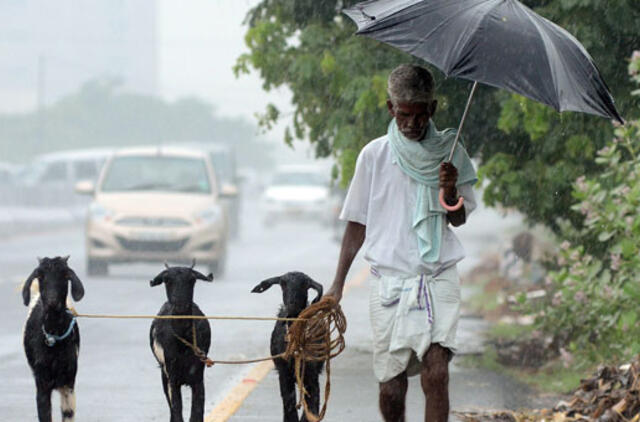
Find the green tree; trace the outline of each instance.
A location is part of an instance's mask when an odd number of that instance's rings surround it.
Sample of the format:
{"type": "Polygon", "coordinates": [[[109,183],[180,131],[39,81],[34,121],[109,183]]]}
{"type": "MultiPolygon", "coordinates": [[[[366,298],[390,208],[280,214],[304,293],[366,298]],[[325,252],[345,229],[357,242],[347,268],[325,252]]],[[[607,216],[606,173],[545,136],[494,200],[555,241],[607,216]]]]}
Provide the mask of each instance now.
{"type": "MultiPolygon", "coordinates": [[[[616,128],[614,136],[597,154],[596,162],[600,171],[591,177],[578,177],[572,187],[573,205],[571,209],[585,218],[577,225],[561,224],[562,243],[546,280],[547,298],[541,305],[536,303],[527,304],[525,308],[535,317],[538,328],[554,336],[556,348],[564,347],[587,361],[628,359],[640,352],[640,320],[637,308],[640,297],[639,273],[640,269],[640,215],[638,211],[640,204],[640,119],[631,120],[623,127],[616,128]]],[[[630,76],[640,85],[640,51],[636,51],[628,68],[630,76]]],[[[640,96],[640,89],[634,93],[640,96]]]]}
{"type": "MultiPolygon", "coordinates": [[[[403,62],[425,63],[373,40],[354,36],[355,25],[339,11],[357,2],[352,0],[264,0],[247,15],[248,30],[245,37],[249,52],[238,58],[235,70],[238,75],[254,69],[260,73],[266,91],[285,85],[293,92],[293,115],[291,127],[286,131],[285,142],[291,144],[295,138],[311,141],[318,157],[336,156],[343,185],[350,180],[358,152],[369,141],[385,133],[389,117],[386,110],[386,78],[391,69],[403,62]]],[[[604,119],[573,113],[558,114],[553,110],[520,97],[486,87],[480,87],[464,130],[469,152],[482,162],[481,174],[487,178],[486,201],[519,209],[526,214],[531,222],[543,222],[558,231],[557,217],[570,217],[577,224],[582,217],[569,215],[571,182],[580,175],[596,172],[595,153],[612,134],[611,124],[604,119]]],[[[611,86],[621,112],[627,119],[637,115],[640,102],[629,95],[630,81],[621,63],[640,43],[637,23],[640,19],[640,3],[634,0],[603,2],[595,0],[531,0],[526,3],[547,17],[565,26],[586,44],[611,86]]],[[[446,80],[436,71],[439,107],[436,117],[439,126],[456,126],[465,103],[470,83],[458,80],[446,80]]],[[[267,128],[282,116],[280,111],[271,104],[260,120],[267,128]]]]}
{"type": "Polygon", "coordinates": [[[197,98],[185,98],[169,103],[158,98],[121,91],[118,82],[109,80],[87,82],[77,93],[64,98],[45,109],[41,115],[36,112],[0,116],[0,151],[5,160],[25,160],[37,154],[63,149],[169,143],[190,142],[212,142],[234,145],[240,163],[259,167],[270,164],[271,147],[258,136],[258,128],[248,121],[237,118],[223,118],[216,116],[213,106],[197,98]]]}

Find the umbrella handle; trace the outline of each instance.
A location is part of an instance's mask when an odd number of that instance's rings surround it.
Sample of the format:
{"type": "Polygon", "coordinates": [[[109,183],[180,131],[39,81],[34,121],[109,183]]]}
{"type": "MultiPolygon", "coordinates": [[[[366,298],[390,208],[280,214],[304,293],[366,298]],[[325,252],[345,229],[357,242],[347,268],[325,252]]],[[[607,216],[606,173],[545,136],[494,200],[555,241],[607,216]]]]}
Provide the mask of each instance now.
{"type": "Polygon", "coordinates": [[[454,205],[453,206],[449,206],[444,199],[444,189],[440,187],[439,196],[439,200],[440,204],[443,208],[449,212],[453,212],[457,211],[462,208],[462,207],[464,203],[464,199],[461,195],[458,199],[458,202],[454,205]]]}

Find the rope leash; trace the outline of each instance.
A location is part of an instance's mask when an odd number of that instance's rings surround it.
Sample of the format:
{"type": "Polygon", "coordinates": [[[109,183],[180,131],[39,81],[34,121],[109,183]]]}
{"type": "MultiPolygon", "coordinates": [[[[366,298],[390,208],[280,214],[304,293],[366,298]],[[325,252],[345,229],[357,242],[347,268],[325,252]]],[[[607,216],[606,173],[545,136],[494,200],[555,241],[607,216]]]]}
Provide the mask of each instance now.
{"type": "Polygon", "coordinates": [[[297,407],[302,407],[308,420],[312,422],[319,422],[324,418],[330,393],[330,377],[331,373],[330,360],[340,354],[345,348],[344,334],[346,330],[346,318],[336,300],[330,296],[324,296],[320,301],[307,307],[297,318],[226,316],[161,315],[115,315],[79,314],[74,309],[70,309],[74,316],[78,318],[119,319],[164,319],[173,320],[188,319],[192,320],[192,343],[174,333],[177,339],[191,349],[196,357],[208,367],[218,364],[245,364],[277,359],[294,360],[295,373],[299,391],[299,400],[297,407]],[[287,348],[284,352],[274,356],[248,360],[231,361],[215,360],[209,359],[203,351],[197,345],[195,321],[204,320],[245,320],[268,321],[283,321],[292,322],[286,335],[287,348]],[[326,374],[324,401],[319,413],[315,415],[308,405],[306,398],[309,394],[304,386],[305,362],[324,362],[326,374]]]}
{"type": "Polygon", "coordinates": [[[178,320],[182,319],[201,320],[235,320],[268,321],[288,321],[293,322],[302,320],[302,318],[291,318],[269,317],[247,316],[209,316],[187,315],[127,315],[105,314],[80,314],[72,308],[69,308],[73,315],[79,318],[102,319],[167,319],[178,320]]]}
{"type": "Polygon", "coordinates": [[[303,406],[306,417],[311,422],[319,422],[324,418],[330,393],[330,360],[341,353],[345,347],[344,334],[346,330],[346,318],[336,300],[330,296],[325,296],[318,302],[311,305],[301,312],[299,317],[302,321],[296,321],[291,324],[287,336],[287,348],[284,354],[284,359],[294,358],[296,376],[299,392],[299,400],[298,407],[303,406]],[[304,387],[304,378],[305,362],[320,362],[325,361],[326,375],[324,402],[320,411],[317,416],[310,410],[306,400],[308,393],[304,387]]]}
{"type": "Polygon", "coordinates": [[[270,360],[277,358],[284,357],[284,352],[278,355],[248,360],[233,361],[215,360],[210,359],[203,350],[198,347],[197,342],[195,320],[192,324],[192,335],[193,341],[191,342],[178,335],[174,331],[173,336],[193,351],[194,355],[207,367],[211,367],[216,364],[242,364],[255,363],[270,360]]]}

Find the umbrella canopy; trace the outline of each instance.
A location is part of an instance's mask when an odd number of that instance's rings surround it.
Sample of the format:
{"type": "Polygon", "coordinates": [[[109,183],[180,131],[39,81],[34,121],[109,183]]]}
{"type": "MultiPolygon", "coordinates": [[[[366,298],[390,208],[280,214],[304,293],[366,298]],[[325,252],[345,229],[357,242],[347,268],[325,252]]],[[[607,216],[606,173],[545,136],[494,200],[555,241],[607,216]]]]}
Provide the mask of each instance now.
{"type": "Polygon", "coordinates": [[[578,111],[610,118],[624,123],[614,104],[613,98],[592,59],[583,46],[569,33],[552,22],[540,16],[516,0],[374,0],[360,3],[343,11],[359,26],[357,33],[389,44],[433,64],[448,76],[458,77],[505,89],[548,105],[559,111],[578,111]]]}

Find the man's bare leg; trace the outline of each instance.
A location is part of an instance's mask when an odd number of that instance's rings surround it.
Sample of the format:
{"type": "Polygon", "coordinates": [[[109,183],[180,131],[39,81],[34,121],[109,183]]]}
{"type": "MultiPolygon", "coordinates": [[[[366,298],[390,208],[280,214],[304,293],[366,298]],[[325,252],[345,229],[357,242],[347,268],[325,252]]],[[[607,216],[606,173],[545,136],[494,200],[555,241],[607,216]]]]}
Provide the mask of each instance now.
{"type": "Polygon", "coordinates": [[[422,360],[421,381],[422,388],[426,398],[425,422],[445,422],[448,420],[449,408],[449,396],[448,391],[449,375],[448,368],[450,352],[449,350],[435,343],[430,346],[422,360]]]}
{"type": "Polygon", "coordinates": [[[407,373],[403,372],[392,379],[386,382],[379,384],[379,407],[385,422],[405,422],[405,400],[408,386],[407,373]]]}

